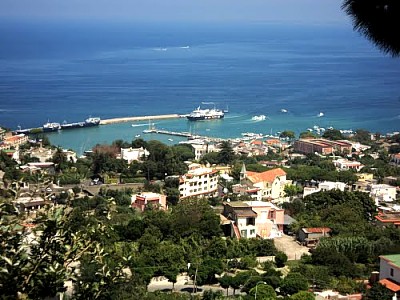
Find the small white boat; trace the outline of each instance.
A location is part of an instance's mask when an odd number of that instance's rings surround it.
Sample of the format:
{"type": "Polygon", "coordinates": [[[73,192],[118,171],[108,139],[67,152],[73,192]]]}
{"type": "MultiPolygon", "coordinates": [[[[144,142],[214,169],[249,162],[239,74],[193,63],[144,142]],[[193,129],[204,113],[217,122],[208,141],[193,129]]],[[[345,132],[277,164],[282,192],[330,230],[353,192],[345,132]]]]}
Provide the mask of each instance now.
{"type": "Polygon", "coordinates": [[[324,114],[325,113],[321,112],[316,116],[321,117],[325,116],[324,115],[324,114]]]}
{"type": "Polygon", "coordinates": [[[142,135],[139,134],[135,135],[135,138],[137,138],[141,136],[142,135]]]}
{"type": "Polygon", "coordinates": [[[257,121],[262,121],[266,119],[266,116],[264,115],[257,115],[259,116],[254,116],[253,115],[252,120],[257,121]]]}
{"type": "Polygon", "coordinates": [[[172,142],[174,140],[171,138],[167,138],[169,139],[167,140],[172,142]]]}
{"type": "Polygon", "coordinates": [[[283,113],[287,113],[288,111],[285,109],[281,109],[282,114],[283,113]]]}

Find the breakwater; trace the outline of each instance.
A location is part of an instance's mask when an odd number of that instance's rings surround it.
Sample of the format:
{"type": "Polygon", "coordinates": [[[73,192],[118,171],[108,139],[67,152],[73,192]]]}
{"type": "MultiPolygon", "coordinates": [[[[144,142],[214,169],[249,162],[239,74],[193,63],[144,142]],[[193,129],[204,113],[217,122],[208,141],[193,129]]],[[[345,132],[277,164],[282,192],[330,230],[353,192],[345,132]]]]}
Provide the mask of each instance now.
{"type": "Polygon", "coordinates": [[[136,121],[151,120],[170,119],[180,118],[184,116],[177,114],[166,114],[168,115],[163,115],[143,116],[123,117],[118,118],[106,119],[100,121],[100,125],[116,124],[117,123],[132,122],[136,121]]]}

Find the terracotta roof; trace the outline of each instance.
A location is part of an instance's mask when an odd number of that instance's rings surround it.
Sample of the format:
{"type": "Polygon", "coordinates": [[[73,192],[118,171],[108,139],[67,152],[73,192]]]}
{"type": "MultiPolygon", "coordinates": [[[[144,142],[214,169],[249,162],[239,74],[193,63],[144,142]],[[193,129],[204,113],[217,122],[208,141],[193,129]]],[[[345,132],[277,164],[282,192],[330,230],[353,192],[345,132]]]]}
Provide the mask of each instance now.
{"type": "Polygon", "coordinates": [[[387,288],[394,292],[396,292],[400,291],[400,285],[397,284],[388,279],[382,279],[378,282],[383,285],[387,288]]]}
{"type": "Polygon", "coordinates": [[[265,142],[270,145],[275,144],[279,144],[280,142],[280,140],[276,139],[268,139],[270,140],[266,140],[265,142]]]}
{"type": "Polygon", "coordinates": [[[327,233],[331,232],[331,229],[327,227],[317,227],[313,228],[302,228],[302,230],[306,233],[327,233]]]}
{"type": "Polygon", "coordinates": [[[261,145],[264,143],[262,141],[258,140],[254,140],[250,143],[254,145],[261,145]]]}
{"type": "Polygon", "coordinates": [[[254,183],[261,182],[270,182],[272,183],[275,179],[277,177],[286,175],[286,172],[280,168],[275,168],[277,169],[270,170],[260,173],[247,171],[246,173],[247,177],[250,181],[254,183]]]}

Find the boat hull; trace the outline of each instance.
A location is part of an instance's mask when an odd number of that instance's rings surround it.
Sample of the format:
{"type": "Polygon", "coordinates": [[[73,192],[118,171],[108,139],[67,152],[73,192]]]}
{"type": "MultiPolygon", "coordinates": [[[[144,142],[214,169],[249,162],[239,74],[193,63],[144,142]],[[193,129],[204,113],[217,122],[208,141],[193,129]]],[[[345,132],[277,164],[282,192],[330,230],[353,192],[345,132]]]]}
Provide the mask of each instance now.
{"type": "Polygon", "coordinates": [[[223,115],[213,116],[189,116],[191,115],[187,116],[187,119],[190,121],[195,121],[206,120],[221,119],[225,117],[223,115]]]}

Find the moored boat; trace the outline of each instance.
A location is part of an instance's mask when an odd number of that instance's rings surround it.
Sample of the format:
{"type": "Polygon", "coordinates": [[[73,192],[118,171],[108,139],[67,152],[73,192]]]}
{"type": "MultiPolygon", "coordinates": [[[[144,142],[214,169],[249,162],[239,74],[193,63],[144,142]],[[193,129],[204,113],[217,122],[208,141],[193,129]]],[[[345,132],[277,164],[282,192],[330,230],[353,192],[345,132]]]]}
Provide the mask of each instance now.
{"type": "Polygon", "coordinates": [[[209,109],[201,109],[199,105],[199,107],[193,111],[188,115],[187,114],[187,119],[191,121],[206,120],[216,119],[220,119],[224,118],[224,112],[221,110],[215,108],[209,109]]]}

